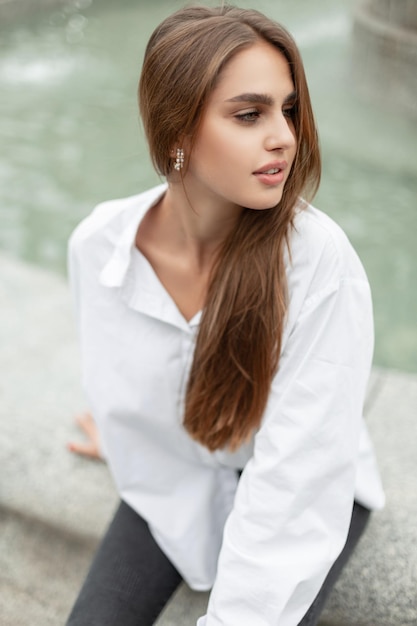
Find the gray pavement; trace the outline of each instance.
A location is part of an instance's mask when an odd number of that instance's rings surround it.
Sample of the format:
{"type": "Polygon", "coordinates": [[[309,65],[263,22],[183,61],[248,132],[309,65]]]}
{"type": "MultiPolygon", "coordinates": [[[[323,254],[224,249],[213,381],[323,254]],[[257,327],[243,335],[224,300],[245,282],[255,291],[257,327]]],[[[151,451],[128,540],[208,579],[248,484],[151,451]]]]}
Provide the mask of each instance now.
{"type": "MultiPolygon", "coordinates": [[[[68,289],[63,279],[0,254],[0,415],[0,626],[62,626],[83,578],[96,545],[117,503],[117,497],[104,463],[80,459],[65,451],[65,443],[78,435],[71,417],[85,406],[80,386],[79,359],[68,289]]],[[[417,375],[374,369],[368,395],[367,416],[379,459],[387,495],[387,505],[383,512],[374,515],[358,548],[336,585],[322,619],[321,626],[417,626],[417,536],[416,441],[417,375]]],[[[192,626],[204,610],[208,595],[192,592],[182,585],[158,621],[157,626],[192,626]]]]}

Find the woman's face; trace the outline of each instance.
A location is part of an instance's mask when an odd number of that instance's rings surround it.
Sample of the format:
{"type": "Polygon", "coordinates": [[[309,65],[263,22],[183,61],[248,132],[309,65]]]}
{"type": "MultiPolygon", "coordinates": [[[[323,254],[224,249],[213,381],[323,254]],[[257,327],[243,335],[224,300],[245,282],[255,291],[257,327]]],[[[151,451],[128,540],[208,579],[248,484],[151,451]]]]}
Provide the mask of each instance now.
{"type": "Polygon", "coordinates": [[[280,202],[285,183],[289,175],[296,151],[296,141],[293,120],[295,101],[294,87],[287,60],[276,48],[265,42],[259,42],[235,55],[225,67],[220,75],[218,82],[209,99],[190,158],[188,170],[184,178],[188,191],[195,197],[222,204],[226,207],[237,206],[260,210],[274,207],[280,202]]]}

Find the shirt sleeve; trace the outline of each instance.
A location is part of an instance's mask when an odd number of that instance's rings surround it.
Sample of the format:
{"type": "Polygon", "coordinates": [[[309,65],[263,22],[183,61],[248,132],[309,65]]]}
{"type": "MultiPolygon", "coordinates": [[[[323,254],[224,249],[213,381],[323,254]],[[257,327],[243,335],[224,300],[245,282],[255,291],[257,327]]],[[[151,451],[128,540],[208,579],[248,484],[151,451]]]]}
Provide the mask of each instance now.
{"type": "MultiPolygon", "coordinates": [[[[80,244],[80,232],[83,224],[82,222],[72,234],[69,240],[67,252],[67,268],[69,284],[78,335],[82,351],[82,309],[83,295],[82,272],[80,266],[79,252],[78,248],[80,244]]],[[[107,461],[107,453],[103,444],[103,441],[100,433],[98,433],[98,450],[99,454],[103,460],[107,461]]],[[[84,381],[84,374],[82,380],[82,385],[85,393],[87,396],[84,381]]]]}
{"type": "Polygon", "coordinates": [[[300,622],[318,593],[330,568],[342,550],[347,537],[354,498],[355,477],[364,397],[373,351],[373,329],[371,297],[367,280],[348,277],[326,286],[307,298],[288,337],[272,387],[262,425],[256,436],[254,454],[242,474],[232,511],[226,523],[215,583],[212,590],[206,615],[198,619],[197,626],[294,626],[300,622]]]}

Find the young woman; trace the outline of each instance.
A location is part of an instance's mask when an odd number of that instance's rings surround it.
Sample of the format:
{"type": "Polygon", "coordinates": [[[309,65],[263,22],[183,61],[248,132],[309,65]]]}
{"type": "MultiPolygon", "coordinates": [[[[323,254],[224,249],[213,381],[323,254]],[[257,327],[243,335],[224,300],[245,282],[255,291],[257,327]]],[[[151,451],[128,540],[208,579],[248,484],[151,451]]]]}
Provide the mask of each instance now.
{"type": "Polygon", "coordinates": [[[316,624],[325,598],[366,523],[370,510],[383,505],[383,494],[361,411],[372,357],[373,335],[370,291],[363,267],[344,234],[333,221],[301,198],[312,197],[321,177],[318,142],[302,61],[293,39],[282,27],[256,11],[223,6],[218,8],[191,7],[178,11],[156,28],[147,47],[139,89],[140,110],[155,168],[168,182],[137,196],[101,204],[76,230],[70,242],[70,276],[77,303],[83,358],[84,383],[99,432],[102,452],[112,471],[122,502],[96,557],[68,622],[71,626],[145,626],[153,623],[182,578],[195,590],[212,590],[206,615],[198,619],[198,626],[291,626],[316,624]]]}

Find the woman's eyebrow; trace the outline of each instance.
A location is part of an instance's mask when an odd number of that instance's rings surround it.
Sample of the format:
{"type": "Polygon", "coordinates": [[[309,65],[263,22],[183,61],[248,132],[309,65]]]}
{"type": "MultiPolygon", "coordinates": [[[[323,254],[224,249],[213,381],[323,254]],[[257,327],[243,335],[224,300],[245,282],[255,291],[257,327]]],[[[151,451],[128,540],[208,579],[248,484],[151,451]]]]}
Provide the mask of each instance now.
{"type": "MultiPolygon", "coordinates": [[[[275,103],[274,98],[268,94],[252,93],[243,93],[226,100],[226,102],[242,102],[256,104],[262,104],[267,106],[271,106],[275,103]]],[[[296,92],[295,90],[286,96],[284,100],[284,104],[294,101],[296,98],[296,92]]]]}
{"type": "Polygon", "coordinates": [[[239,102],[256,103],[263,104],[271,107],[274,103],[274,99],[270,96],[266,94],[250,93],[243,93],[226,100],[226,102],[239,102]]]}

